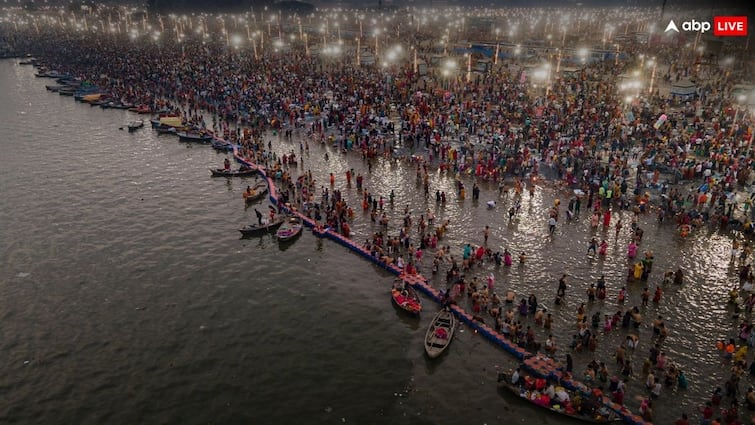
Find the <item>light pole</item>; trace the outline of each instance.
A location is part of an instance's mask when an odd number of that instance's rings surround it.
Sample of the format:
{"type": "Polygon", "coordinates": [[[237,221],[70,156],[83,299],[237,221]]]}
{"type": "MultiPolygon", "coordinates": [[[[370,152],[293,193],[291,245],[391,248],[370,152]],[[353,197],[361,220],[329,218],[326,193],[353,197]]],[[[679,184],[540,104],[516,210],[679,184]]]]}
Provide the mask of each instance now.
{"type": "Polygon", "coordinates": [[[444,62],[443,67],[442,74],[444,78],[445,84],[445,90],[449,88],[448,84],[448,80],[451,75],[455,75],[457,66],[456,62],[452,59],[449,59],[444,62]]]}
{"type": "Polygon", "coordinates": [[[361,37],[357,37],[356,40],[357,44],[356,55],[356,63],[357,67],[361,67],[361,37]]]}
{"type": "Polygon", "coordinates": [[[466,81],[467,83],[471,82],[471,71],[472,55],[471,50],[470,52],[465,54],[467,57],[467,66],[466,81]]]}
{"type": "Polygon", "coordinates": [[[652,68],[650,81],[649,88],[649,95],[652,96],[653,89],[657,63],[654,57],[649,62],[649,64],[652,64],[652,68]]]}
{"type": "Polygon", "coordinates": [[[258,60],[258,55],[256,38],[258,31],[255,31],[255,33],[253,33],[251,39],[253,47],[253,51],[255,60],[258,60]]]}
{"type": "Polygon", "coordinates": [[[562,29],[563,32],[562,37],[562,49],[565,45],[566,29],[566,26],[563,26],[562,29]]]}
{"type": "Polygon", "coordinates": [[[500,46],[499,37],[500,29],[496,28],[495,32],[496,34],[496,45],[494,61],[494,65],[497,65],[498,63],[499,52],[500,46]]]}
{"type": "MultiPolygon", "coordinates": [[[[747,97],[743,94],[741,94],[737,96],[737,110],[735,111],[734,122],[735,124],[737,121],[737,117],[741,109],[742,105],[745,101],[747,97]]],[[[742,118],[744,118],[744,112],[743,110],[742,118]]]]}
{"type": "Polygon", "coordinates": [[[418,67],[417,50],[418,50],[416,46],[412,46],[413,54],[413,72],[416,79],[416,77],[418,73],[418,67]]]}

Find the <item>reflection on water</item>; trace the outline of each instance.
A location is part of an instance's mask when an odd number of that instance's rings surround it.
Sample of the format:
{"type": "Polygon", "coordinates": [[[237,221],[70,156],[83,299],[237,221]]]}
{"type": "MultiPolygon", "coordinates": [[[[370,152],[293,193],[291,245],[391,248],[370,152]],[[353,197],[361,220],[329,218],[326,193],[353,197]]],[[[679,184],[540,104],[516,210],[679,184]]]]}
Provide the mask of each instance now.
{"type": "MultiPolygon", "coordinates": [[[[220,166],[226,155],[145,129],[132,134],[118,130],[133,114],[88,107],[44,91],[44,81],[32,78],[32,70],[4,60],[0,64],[0,88],[7,98],[0,111],[6,137],[0,143],[4,169],[0,176],[0,265],[0,316],[4,324],[0,347],[8,366],[0,384],[9,399],[0,416],[20,422],[173,422],[184,417],[190,422],[230,422],[242,419],[290,422],[305,416],[315,423],[335,423],[344,418],[353,423],[479,423],[530,419],[555,423],[551,417],[495,392],[496,370],[510,368],[515,361],[462,325],[446,355],[433,363],[425,357],[421,342],[435,306],[426,301],[422,318],[411,318],[389,307],[391,276],[340,246],[305,234],[292,244],[279,244],[271,234],[239,240],[237,228],[255,220],[253,209],[246,209],[240,193],[251,179],[210,179],[208,169],[220,166]],[[79,400],[86,400],[99,409],[85,409],[79,400]]],[[[353,239],[363,241],[379,228],[360,207],[363,191],[345,185],[345,171],[352,168],[365,176],[365,190],[385,198],[391,234],[396,234],[407,205],[415,219],[429,208],[438,222],[451,221],[447,237],[440,242],[460,258],[462,243],[482,244],[484,225],[491,226],[489,248],[527,254],[526,264],[501,269],[489,263],[466,274],[470,277],[494,274],[498,294],[510,289],[520,298],[534,293],[556,318],[553,332],[561,349],[556,356],[562,361],[575,326],[577,306],[587,301],[586,288],[605,274],[609,298],[587,305],[587,318],[597,311],[607,314],[639,304],[643,287],[656,288],[665,272],[682,266],[688,279],[684,286],[665,286],[662,302],[641,308],[645,320],[634,360],[637,370],[651,343],[650,319],[661,314],[672,332],[663,346],[672,361],[682,365],[691,383],[688,391],[666,391],[657,402],[656,422],[669,422],[705,399],[712,386],[723,384],[727,372],[713,346],[714,338],[729,338],[737,322],[726,304],[728,290],[737,283],[735,267],[728,262],[729,236],[702,229],[683,241],[670,225],[658,226],[652,215],[639,218],[645,233],[640,249],[656,253],[650,281],[626,283],[629,214],[620,213],[626,226],[617,239],[613,230],[592,230],[586,214],[571,223],[561,222],[552,238],[547,233],[547,211],[557,197],[566,205],[569,193],[541,183],[532,198],[524,193],[520,213],[509,222],[507,211],[514,199],[499,196],[495,185],[482,182],[479,202],[456,199],[453,174],[431,172],[427,197],[411,165],[383,158],[374,159],[371,171],[358,154],[339,154],[331,146],[311,145],[302,162],[325,187],[331,171],[336,177],[336,186],[356,212],[353,239]],[[606,258],[585,255],[591,237],[610,243],[606,258]],[[558,277],[568,273],[569,290],[563,305],[553,305],[558,277]],[[617,289],[627,284],[628,303],[616,303],[617,289]],[[448,202],[435,203],[435,190],[446,191],[448,202]],[[487,209],[486,200],[497,200],[497,208],[487,209]],[[392,206],[387,200],[392,189],[396,197],[392,206]]],[[[599,330],[597,351],[574,354],[577,375],[593,357],[615,370],[612,354],[627,332],[599,330]]],[[[300,132],[290,141],[268,134],[278,154],[299,150],[300,132]]],[[[428,254],[420,269],[437,287],[444,287],[444,270],[432,277],[428,254]]],[[[632,380],[627,405],[636,409],[644,380],[632,380]]],[[[538,328],[538,339],[545,340],[546,332],[538,328]]]]}

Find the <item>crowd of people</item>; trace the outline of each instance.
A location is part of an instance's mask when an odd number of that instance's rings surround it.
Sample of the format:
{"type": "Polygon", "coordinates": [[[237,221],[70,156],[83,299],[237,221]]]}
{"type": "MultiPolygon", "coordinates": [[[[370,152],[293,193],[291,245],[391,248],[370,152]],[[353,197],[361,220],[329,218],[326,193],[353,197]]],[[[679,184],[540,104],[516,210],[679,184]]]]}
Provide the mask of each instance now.
{"type": "MultiPolygon", "coordinates": [[[[240,146],[240,155],[265,167],[279,183],[281,201],[293,205],[322,224],[361,241],[378,261],[399,266],[407,273],[437,275],[447,300],[470,308],[479,321],[490,321],[497,331],[522,347],[564,360],[564,371],[595,387],[601,387],[622,405],[631,380],[642,382],[631,389],[646,397],[639,406],[642,417],[651,422],[653,403],[668,388],[687,388],[684,367],[673,362],[662,348],[671,331],[660,314],[648,324],[642,313],[663,301],[664,288],[685,283],[683,270],[667,271],[651,286],[654,255],[651,249],[639,252],[644,230],[638,225],[642,215],[655,214],[659,223],[672,220],[683,238],[702,226],[736,230],[731,259],[742,265],[741,287],[752,286],[748,243],[738,241],[752,233],[751,181],[753,116],[739,111],[730,95],[736,82],[751,77],[751,68],[719,74],[702,55],[688,55],[662,43],[628,43],[625,59],[590,61],[573,74],[554,79],[545,93],[533,89],[521,64],[503,63],[491,72],[443,83],[439,75],[419,76],[409,64],[384,68],[341,63],[334,66],[304,51],[268,52],[257,57],[232,50],[222,43],[185,39],[181,46],[131,42],[127,38],[105,37],[94,40],[91,35],[45,28],[20,36],[3,32],[16,49],[37,57],[48,67],[97,85],[107,97],[182,117],[184,123],[212,130],[240,146]],[[527,262],[527,253],[489,248],[490,227],[481,230],[481,238],[458,246],[442,243],[451,222],[438,216],[438,207],[451,199],[465,200],[470,186],[472,199],[479,199],[482,184],[496,186],[498,199],[509,202],[508,221],[519,215],[522,199],[533,198],[539,185],[549,185],[569,201],[563,205],[557,198],[548,215],[544,232],[553,237],[561,223],[589,215],[592,229],[615,229],[615,240],[626,240],[629,263],[626,285],[639,281],[644,287],[638,303],[630,306],[625,287],[609,292],[604,278],[590,284],[576,312],[572,337],[553,334],[553,312],[534,294],[516,294],[516,287],[498,295],[494,270],[527,262]],[[382,159],[399,160],[416,171],[416,183],[436,205],[418,213],[409,206],[395,206],[394,193],[374,193],[368,177],[374,163],[382,159]],[[698,96],[686,105],[660,88],[627,102],[619,87],[622,75],[636,65],[640,54],[658,57],[660,86],[688,77],[701,81],[698,96]],[[343,176],[318,175],[304,165],[304,156],[324,144],[353,161],[363,161],[369,170],[365,175],[351,169],[343,176]],[[583,371],[573,371],[573,357],[585,358],[596,351],[600,337],[623,330],[626,334],[611,360],[591,360],[583,371]],[[454,181],[453,194],[431,187],[429,175],[437,172],[454,181]],[[360,208],[370,220],[369,231],[356,234],[352,227],[360,208]],[[592,308],[610,296],[624,307],[611,314],[592,308]],[[361,205],[350,205],[343,193],[354,186],[361,196],[361,205]],[[282,149],[281,139],[293,144],[299,138],[299,153],[282,149]],[[652,338],[641,341],[638,328],[651,326],[652,338]],[[640,342],[649,346],[647,355],[638,354],[640,342]],[[630,217],[628,236],[621,217],[630,217]]],[[[755,371],[746,361],[747,349],[755,340],[749,318],[755,299],[748,289],[738,287],[731,295],[731,303],[743,307],[739,339],[721,344],[722,357],[731,362],[731,376],[700,411],[703,423],[739,423],[739,377],[755,371]],[[723,399],[730,405],[717,410],[723,399]]],[[[605,256],[609,247],[607,239],[591,238],[586,255],[605,256]]],[[[570,287],[566,273],[559,281],[553,304],[562,304],[570,287]]],[[[755,410],[755,392],[751,388],[744,398],[748,410],[755,410]]]]}

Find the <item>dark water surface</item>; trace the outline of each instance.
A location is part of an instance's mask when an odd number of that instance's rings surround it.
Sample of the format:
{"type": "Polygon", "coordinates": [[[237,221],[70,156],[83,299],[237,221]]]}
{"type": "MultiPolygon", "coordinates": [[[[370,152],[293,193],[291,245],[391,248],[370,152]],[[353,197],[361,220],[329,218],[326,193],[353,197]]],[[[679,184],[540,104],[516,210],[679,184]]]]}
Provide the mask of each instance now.
{"type": "MultiPolygon", "coordinates": [[[[428,302],[420,320],[404,317],[389,304],[390,275],[330,241],[320,241],[307,232],[291,246],[281,247],[270,236],[241,240],[236,228],[254,220],[253,209],[245,210],[240,193],[249,181],[210,178],[208,168],[220,166],[225,155],[144,129],[132,134],[118,129],[136,114],[92,107],[44,90],[53,81],[33,77],[34,69],[0,60],[0,251],[0,395],[0,423],[290,423],[423,424],[563,423],[562,419],[521,404],[515,397],[499,394],[495,387],[496,369],[514,366],[512,358],[463,326],[448,353],[436,361],[425,359],[421,341],[435,307],[428,302]]],[[[524,196],[521,216],[511,224],[503,217],[510,201],[500,200],[497,210],[486,209],[485,200],[495,198],[495,188],[484,185],[480,203],[453,199],[440,209],[417,188],[412,167],[381,159],[365,180],[367,188],[378,195],[396,191],[396,209],[388,209],[394,230],[407,203],[416,214],[431,207],[439,219],[452,220],[446,243],[459,258],[463,242],[481,243],[484,224],[492,226],[490,245],[528,253],[527,264],[500,271],[488,264],[469,273],[482,277],[493,271],[499,294],[510,287],[520,295],[534,293],[555,315],[554,333],[564,349],[575,330],[575,313],[589,283],[605,273],[610,299],[589,306],[589,311],[616,312],[615,294],[625,279],[629,216],[618,240],[608,231],[609,255],[604,261],[584,256],[591,236],[588,219],[561,225],[552,241],[547,235],[546,214],[555,197],[568,198],[547,186],[539,188],[534,199],[524,196]],[[570,273],[570,291],[564,306],[551,305],[560,273],[570,273]]],[[[663,346],[672,361],[682,365],[692,385],[686,391],[666,391],[657,402],[656,423],[670,423],[683,411],[692,412],[714,385],[723,385],[728,369],[714,349],[714,338],[734,336],[735,323],[726,304],[728,288],[737,283],[733,266],[728,264],[729,236],[703,230],[682,241],[669,226],[657,227],[649,215],[641,250],[652,249],[657,256],[649,287],[659,284],[663,271],[684,267],[690,282],[682,287],[667,287],[662,302],[642,311],[647,323],[661,313],[672,332],[663,346]]],[[[328,146],[313,145],[303,163],[325,185],[327,173],[333,171],[356,213],[355,238],[363,241],[375,228],[359,207],[361,192],[344,186],[344,172],[350,168],[369,174],[358,155],[341,156],[328,146]],[[327,148],[332,159],[321,160],[327,148]]],[[[612,352],[627,335],[621,330],[599,335],[598,352],[575,354],[575,373],[594,357],[613,367],[612,352]]],[[[634,364],[637,372],[650,344],[650,326],[644,326],[634,364]]],[[[431,188],[453,193],[453,176],[432,175],[431,188]]],[[[636,408],[644,379],[639,377],[630,385],[627,406],[636,408]]],[[[299,147],[298,136],[290,144],[270,134],[279,154],[299,147]]],[[[633,283],[628,306],[638,305],[643,283],[633,283]]]]}

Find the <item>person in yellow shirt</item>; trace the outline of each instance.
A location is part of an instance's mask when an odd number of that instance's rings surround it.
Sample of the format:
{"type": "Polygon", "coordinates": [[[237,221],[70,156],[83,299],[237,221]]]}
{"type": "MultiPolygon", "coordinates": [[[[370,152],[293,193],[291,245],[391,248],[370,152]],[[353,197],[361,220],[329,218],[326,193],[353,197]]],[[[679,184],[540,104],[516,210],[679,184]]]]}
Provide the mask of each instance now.
{"type": "Polygon", "coordinates": [[[636,262],[634,268],[634,278],[638,280],[642,277],[642,275],[644,267],[642,263],[643,262],[636,262]]]}
{"type": "Polygon", "coordinates": [[[738,349],[734,355],[734,362],[737,363],[745,359],[746,356],[748,351],[748,348],[745,344],[738,349]]]}

